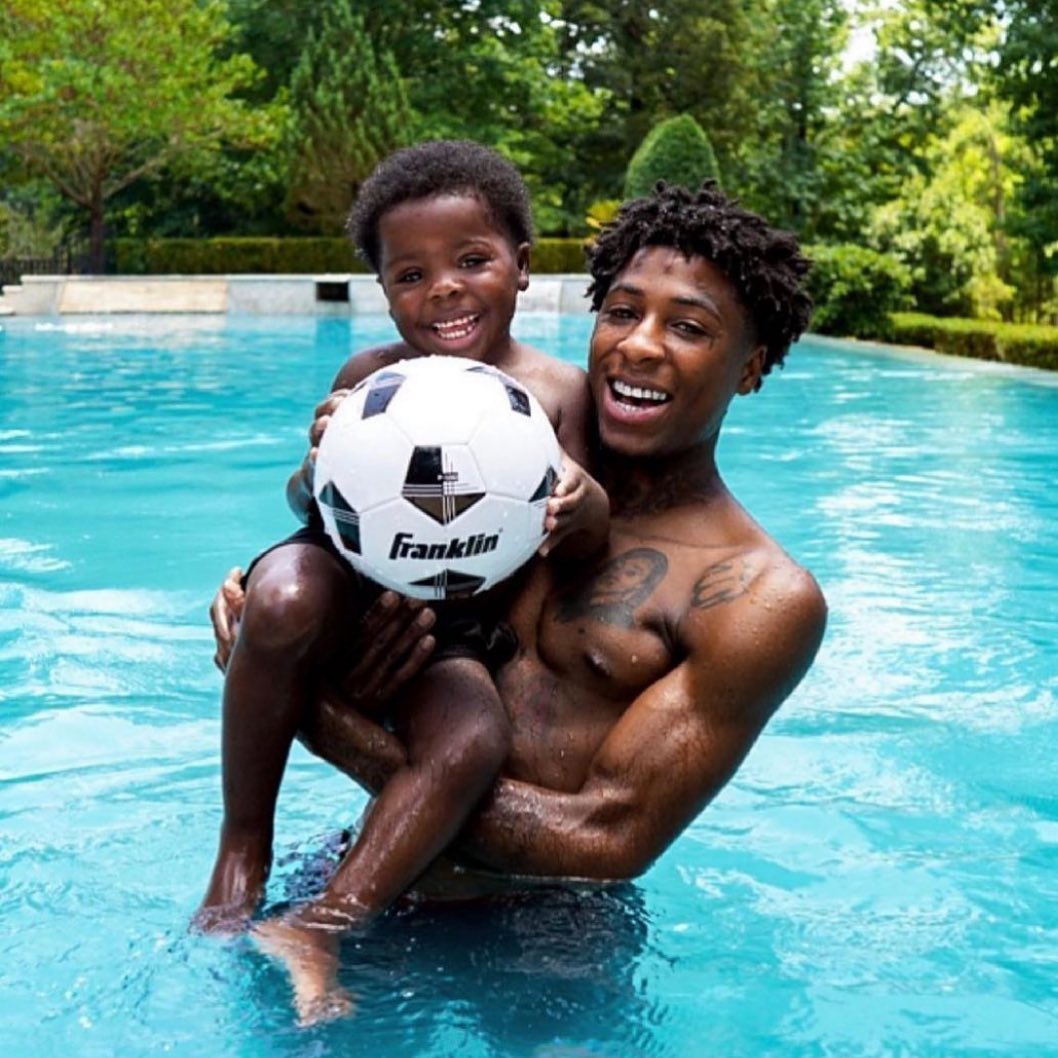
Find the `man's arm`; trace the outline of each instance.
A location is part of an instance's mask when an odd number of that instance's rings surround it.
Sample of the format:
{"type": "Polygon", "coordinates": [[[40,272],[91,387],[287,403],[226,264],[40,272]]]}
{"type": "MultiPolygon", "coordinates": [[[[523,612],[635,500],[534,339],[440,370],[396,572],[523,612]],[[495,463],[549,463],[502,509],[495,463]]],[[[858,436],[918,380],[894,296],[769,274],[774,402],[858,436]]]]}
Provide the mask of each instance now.
{"type": "Polygon", "coordinates": [[[779,574],[771,574],[713,621],[691,610],[686,635],[691,650],[685,661],[634,700],[598,750],[581,789],[567,794],[501,778],[488,802],[465,830],[459,846],[489,867],[508,873],[606,879],[631,878],[645,871],[731,778],[772,714],[798,684],[814,659],[825,627],[826,605],[811,576],[791,564],[779,574]]]}
{"type": "MultiPolygon", "coordinates": [[[[826,605],[816,583],[805,572],[793,567],[757,586],[715,621],[691,610],[687,635],[691,649],[685,661],[635,699],[600,747],[580,789],[566,793],[502,777],[462,834],[456,846],[496,871],[517,875],[613,879],[633,877],[646,869],[729,780],[774,711],[801,680],[816,654],[825,627],[826,605]]],[[[314,716],[309,748],[375,792],[403,761],[403,746],[380,728],[372,733],[363,717],[352,718],[344,708],[325,702],[314,716]]]]}

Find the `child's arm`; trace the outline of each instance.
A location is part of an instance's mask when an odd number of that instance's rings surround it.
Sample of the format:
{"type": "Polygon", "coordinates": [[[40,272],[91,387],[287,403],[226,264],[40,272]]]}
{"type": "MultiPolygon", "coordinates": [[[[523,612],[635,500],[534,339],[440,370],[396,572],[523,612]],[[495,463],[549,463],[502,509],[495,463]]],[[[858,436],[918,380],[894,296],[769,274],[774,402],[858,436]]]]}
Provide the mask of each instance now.
{"type": "Polygon", "coordinates": [[[538,551],[543,556],[554,554],[564,558],[586,557],[601,549],[607,543],[609,528],[609,500],[601,485],[565,452],[563,452],[562,471],[549,500],[544,525],[550,536],[538,551]]]}
{"type": "Polygon", "coordinates": [[[346,388],[333,390],[324,401],[317,405],[309,433],[310,447],[303,461],[287,482],[286,496],[289,507],[302,524],[307,524],[315,502],[313,494],[315,463],[318,451],[318,446],[331,417],[350,390],[346,388]]]}
{"type": "Polygon", "coordinates": [[[309,432],[310,448],[301,464],[288,480],[286,494],[288,505],[295,515],[303,524],[307,524],[314,506],[313,493],[315,462],[320,441],[332,415],[353,387],[375,370],[402,355],[399,346],[387,346],[366,350],[349,358],[339,371],[332,384],[332,390],[316,408],[309,432]]]}
{"type": "Polygon", "coordinates": [[[548,504],[545,526],[550,535],[539,551],[542,556],[554,554],[564,558],[584,557],[596,552],[606,544],[609,530],[609,500],[604,490],[585,467],[590,465],[590,439],[594,424],[591,393],[586,375],[580,371],[576,385],[565,387],[555,432],[563,449],[562,471],[548,504]]]}

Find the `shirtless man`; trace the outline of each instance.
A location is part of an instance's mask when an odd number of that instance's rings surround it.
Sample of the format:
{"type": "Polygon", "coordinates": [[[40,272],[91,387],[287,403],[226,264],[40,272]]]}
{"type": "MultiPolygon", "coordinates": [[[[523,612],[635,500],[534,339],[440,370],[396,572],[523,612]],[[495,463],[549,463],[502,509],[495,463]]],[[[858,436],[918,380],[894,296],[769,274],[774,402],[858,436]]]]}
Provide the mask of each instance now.
{"type": "MultiPolygon", "coordinates": [[[[496,679],[513,727],[511,749],[503,774],[457,839],[453,852],[500,874],[606,880],[631,878],[645,871],[730,779],[765,725],[810,668],[824,632],[827,607],[818,586],[745,511],[723,483],[716,462],[717,441],[731,399],[753,393],[807,325],[812,305],[802,286],[808,266],[793,240],[707,186],[697,193],[671,187],[627,204],[589,252],[592,304],[597,313],[588,370],[599,430],[598,477],[612,499],[609,549],[590,564],[538,563],[508,617],[520,641],[518,652],[496,679]]],[[[402,745],[357,710],[326,699],[304,719],[303,741],[374,793],[405,759],[402,745]]],[[[406,678],[405,646],[421,633],[392,601],[372,634],[377,645],[394,645],[394,668],[359,666],[364,678],[392,693],[391,670],[406,678]]],[[[213,614],[222,656],[230,643],[232,607],[222,601],[213,614]]],[[[360,882],[369,889],[387,869],[383,856],[360,882]]]]}

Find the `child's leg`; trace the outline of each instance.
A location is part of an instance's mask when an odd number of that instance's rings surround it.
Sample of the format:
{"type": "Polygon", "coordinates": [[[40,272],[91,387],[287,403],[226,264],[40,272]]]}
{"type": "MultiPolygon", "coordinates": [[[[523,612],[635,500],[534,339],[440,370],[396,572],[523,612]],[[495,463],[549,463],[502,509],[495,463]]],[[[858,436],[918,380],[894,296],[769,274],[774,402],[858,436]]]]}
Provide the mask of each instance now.
{"type": "Polygon", "coordinates": [[[282,919],[270,919],[254,929],[254,938],[260,949],[283,962],[291,978],[300,1022],[305,1025],[339,1016],[351,1008],[351,998],[338,984],[338,934],[384,910],[416,880],[457,834],[474,807],[491,785],[507,757],[510,735],[509,722],[489,672],[482,663],[466,658],[452,658],[436,662],[416,678],[398,709],[397,725],[408,749],[408,763],[391,778],[372,805],[359,836],[321,896],[282,919]]]}
{"type": "Polygon", "coordinates": [[[407,748],[409,762],[392,777],[370,808],[361,832],[317,903],[348,913],[355,919],[366,919],[384,910],[400,896],[451,843],[481,798],[491,786],[509,754],[510,724],[490,673],[480,661],[460,657],[439,660],[417,677],[397,709],[394,723],[407,748]]]}
{"type": "Polygon", "coordinates": [[[261,898],[270,867],[275,805],[285,764],[303,712],[317,692],[320,672],[334,649],[335,637],[350,626],[356,601],[351,579],[339,559],[323,548],[308,544],[288,544],[268,552],[252,570],[238,636],[226,674],[223,701],[222,759],[224,815],[216,861],[196,923],[207,930],[242,926],[261,898]]]}

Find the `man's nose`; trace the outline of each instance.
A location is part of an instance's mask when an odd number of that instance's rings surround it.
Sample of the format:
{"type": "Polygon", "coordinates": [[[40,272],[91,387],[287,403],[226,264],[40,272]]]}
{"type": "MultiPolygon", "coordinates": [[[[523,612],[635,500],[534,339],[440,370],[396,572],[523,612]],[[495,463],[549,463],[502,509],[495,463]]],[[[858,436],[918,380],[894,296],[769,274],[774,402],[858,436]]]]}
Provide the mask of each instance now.
{"type": "Polygon", "coordinates": [[[631,361],[644,361],[662,359],[665,353],[662,329],[657,321],[644,317],[626,334],[619,344],[619,348],[623,355],[631,361]]]}

